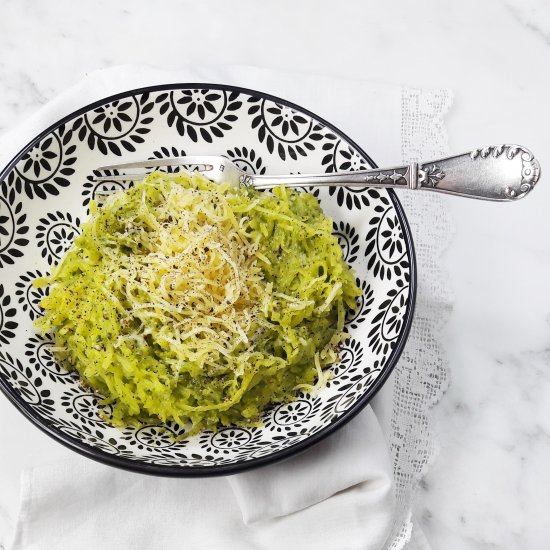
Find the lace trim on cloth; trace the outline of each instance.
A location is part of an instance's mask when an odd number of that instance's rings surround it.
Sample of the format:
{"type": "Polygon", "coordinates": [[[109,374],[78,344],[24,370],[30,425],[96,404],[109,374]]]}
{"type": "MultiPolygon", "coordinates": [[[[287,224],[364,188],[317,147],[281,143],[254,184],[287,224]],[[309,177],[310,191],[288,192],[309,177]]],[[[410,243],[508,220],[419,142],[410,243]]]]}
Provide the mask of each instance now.
{"type": "MultiPolygon", "coordinates": [[[[431,425],[430,410],[441,398],[449,383],[448,362],[438,338],[442,328],[450,315],[452,307],[452,294],[442,266],[441,256],[450,243],[453,232],[451,219],[446,203],[437,193],[405,191],[399,195],[412,229],[416,253],[418,281],[415,315],[406,347],[393,375],[393,409],[390,422],[389,443],[394,463],[396,502],[395,521],[385,550],[402,550],[411,538],[413,527],[411,509],[419,483],[437,454],[437,445],[431,425]]],[[[402,88],[402,155],[404,163],[441,157],[449,153],[444,118],[452,102],[452,93],[448,90],[424,90],[412,88],[402,88]]]]}

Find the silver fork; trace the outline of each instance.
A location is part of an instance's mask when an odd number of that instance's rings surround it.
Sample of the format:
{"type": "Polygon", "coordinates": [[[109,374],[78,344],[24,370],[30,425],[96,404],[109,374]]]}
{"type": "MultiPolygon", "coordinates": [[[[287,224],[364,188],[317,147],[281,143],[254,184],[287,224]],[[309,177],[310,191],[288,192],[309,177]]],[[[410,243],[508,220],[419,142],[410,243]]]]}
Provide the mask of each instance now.
{"type": "MultiPolygon", "coordinates": [[[[510,201],[522,198],[532,190],[540,176],[540,165],[531,152],[519,145],[500,145],[477,149],[468,153],[436,160],[389,168],[380,168],[341,173],[272,175],[252,175],[246,173],[229,160],[220,156],[188,156],[132,162],[100,167],[98,171],[113,170],[122,171],[145,168],[151,169],[177,166],[202,173],[212,181],[218,183],[225,181],[237,186],[249,186],[259,189],[266,189],[281,185],[292,187],[310,187],[340,186],[360,188],[373,187],[420,189],[479,199],[495,201],[510,201]]],[[[151,171],[143,171],[94,177],[96,181],[138,181],[146,177],[151,171]]]]}

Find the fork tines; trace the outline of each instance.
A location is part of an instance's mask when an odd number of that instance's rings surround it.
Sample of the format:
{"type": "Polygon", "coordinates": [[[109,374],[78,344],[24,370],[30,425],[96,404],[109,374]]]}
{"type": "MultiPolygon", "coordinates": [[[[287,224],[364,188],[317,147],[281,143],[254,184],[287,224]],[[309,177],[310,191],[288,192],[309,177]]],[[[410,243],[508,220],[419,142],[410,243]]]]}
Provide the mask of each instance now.
{"type": "Polygon", "coordinates": [[[166,167],[180,167],[190,171],[207,172],[213,169],[213,164],[215,157],[201,156],[185,156],[181,157],[177,157],[157,159],[153,158],[141,161],[103,166],[96,169],[97,172],[112,171],[116,171],[113,175],[96,176],[94,181],[135,181],[143,179],[155,169],[166,167]],[[142,172],[133,172],[121,174],[116,172],[123,171],[130,170],[140,168],[150,169],[150,171],[142,172]]]}

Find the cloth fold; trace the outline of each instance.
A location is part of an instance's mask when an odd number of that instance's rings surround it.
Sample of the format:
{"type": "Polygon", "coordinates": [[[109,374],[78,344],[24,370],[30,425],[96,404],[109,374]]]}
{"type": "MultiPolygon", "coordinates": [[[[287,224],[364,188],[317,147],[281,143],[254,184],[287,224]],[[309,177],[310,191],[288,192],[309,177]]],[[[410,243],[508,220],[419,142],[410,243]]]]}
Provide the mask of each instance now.
{"type": "MultiPolygon", "coordinates": [[[[278,464],[226,478],[192,479],[153,478],[117,470],[77,456],[67,462],[42,465],[23,471],[21,505],[12,550],[114,548],[153,549],[206,548],[242,549],[301,548],[381,550],[402,548],[410,532],[410,499],[413,485],[400,482],[394,492],[392,472],[398,472],[404,457],[427,456],[425,447],[396,456],[402,444],[393,437],[401,431],[394,421],[394,395],[405,395],[392,376],[376,399],[376,413],[369,407],[339,431],[302,454],[278,464]],[[399,495],[399,509],[394,507],[395,494],[399,495]],[[388,442],[393,456],[389,457],[388,442]]],[[[251,67],[189,67],[176,72],[128,66],[94,72],[51,102],[11,132],[0,137],[0,165],[5,165],[38,131],[56,122],[60,117],[105,96],[125,90],[161,83],[190,82],[226,83],[268,92],[302,105],[334,123],[356,141],[381,165],[398,163],[414,129],[404,124],[404,110],[416,107],[404,105],[403,87],[358,80],[336,79],[319,75],[292,74],[251,67]]],[[[439,107],[426,118],[440,121],[446,108],[439,107]]],[[[444,137],[442,128],[434,139],[440,146],[444,137]]],[[[427,398],[417,409],[424,411],[429,407],[427,398]]],[[[421,328],[419,338],[427,338],[425,326],[421,328]]],[[[418,91],[420,101],[426,98],[418,91]]]]}
{"type": "Polygon", "coordinates": [[[368,407],[354,421],[323,441],[314,449],[281,463],[262,469],[258,469],[228,478],[240,508],[244,523],[248,524],[291,514],[305,509],[329,498],[341,491],[361,486],[361,492],[369,494],[378,504],[378,510],[372,510],[385,518],[384,527],[391,516],[393,491],[391,463],[382,432],[372,409],[368,407]]]}
{"type": "Polygon", "coordinates": [[[94,550],[99,547],[141,550],[189,548],[195,550],[222,548],[229,550],[267,549],[379,550],[386,539],[392,521],[393,499],[391,462],[385,448],[384,439],[372,410],[367,409],[336,434],[313,448],[282,463],[227,478],[183,479],[156,478],[117,470],[85,459],[76,459],[26,470],[22,479],[22,502],[13,550],[67,550],[94,550]]]}

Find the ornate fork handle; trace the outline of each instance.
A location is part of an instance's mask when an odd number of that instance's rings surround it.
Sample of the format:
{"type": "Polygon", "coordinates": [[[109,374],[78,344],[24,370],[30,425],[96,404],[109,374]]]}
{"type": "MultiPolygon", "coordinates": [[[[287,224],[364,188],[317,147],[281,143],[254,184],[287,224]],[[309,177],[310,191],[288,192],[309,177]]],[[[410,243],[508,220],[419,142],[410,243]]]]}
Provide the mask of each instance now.
{"type": "Polygon", "coordinates": [[[413,163],[407,166],[357,171],[344,174],[326,174],[316,175],[300,174],[284,176],[243,176],[241,183],[259,188],[267,188],[282,184],[292,187],[313,186],[380,187],[419,189],[493,201],[510,201],[522,198],[530,192],[540,178],[540,165],[531,152],[519,145],[498,145],[475,150],[471,152],[424,163],[413,163]]]}

